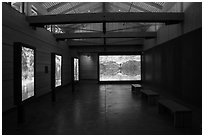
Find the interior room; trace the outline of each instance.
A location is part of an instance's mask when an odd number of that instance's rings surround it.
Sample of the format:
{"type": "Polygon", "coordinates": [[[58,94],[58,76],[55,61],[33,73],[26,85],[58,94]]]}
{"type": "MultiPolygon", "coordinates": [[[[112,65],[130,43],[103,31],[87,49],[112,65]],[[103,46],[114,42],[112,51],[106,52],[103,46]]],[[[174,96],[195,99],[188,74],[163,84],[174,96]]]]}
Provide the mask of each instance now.
{"type": "Polygon", "coordinates": [[[202,135],[202,2],[2,2],[2,135],[9,135],[202,135]]]}

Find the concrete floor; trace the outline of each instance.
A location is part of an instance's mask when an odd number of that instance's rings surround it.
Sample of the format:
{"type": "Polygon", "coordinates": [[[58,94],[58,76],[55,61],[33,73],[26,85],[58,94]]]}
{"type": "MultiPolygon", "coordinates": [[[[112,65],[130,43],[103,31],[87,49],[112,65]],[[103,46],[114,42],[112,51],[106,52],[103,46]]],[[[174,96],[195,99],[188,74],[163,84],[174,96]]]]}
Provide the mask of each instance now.
{"type": "Polygon", "coordinates": [[[3,124],[2,126],[3,130],[2,134],[25,134],[29,135],[36,134],[44,134],[48,135],[55,134],[73,134],[82,135],[86,134],[103,135],[151,135],[160,134],[164,135],[197,134],[201,134],[201,127],[198,123],[194,122],[192,127],[183,129],[175,128],[174,129],[172,119],[168,116],[158,114],[157,106],[148,105],[139,95],[132,94],[130,84],[122,85],[117,84],[113,85],[100,85],[93,82],[84,82],[79,84],[75,92],[72,94],[70,86],[64,87],[56,93],[57,98],[55,103],[51,103],[51,97],[49,94],[39,98],[34,102],[29,104],[25,107],[26,115],[26,122],[22,124],[17,124],[16,115],[16,110],[13,110],[2,115],[2,120],[3,124]]]}

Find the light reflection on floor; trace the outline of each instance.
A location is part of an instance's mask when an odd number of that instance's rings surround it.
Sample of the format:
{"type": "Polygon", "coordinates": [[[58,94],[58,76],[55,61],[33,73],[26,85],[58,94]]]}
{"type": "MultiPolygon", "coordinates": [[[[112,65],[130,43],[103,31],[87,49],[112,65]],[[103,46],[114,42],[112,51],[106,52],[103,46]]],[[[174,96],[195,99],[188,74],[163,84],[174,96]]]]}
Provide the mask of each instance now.
{"type": "Polygon", "coordinates": [[[81,83],[77,85],[77,89],[73,94],[71,88],[72,87],[65,87],[56,92],[57,94],[56,102],[52,104],[50,96],[44,96],[36,101],[26,106],[26,123],[20,125],[16,124],[16,112],[14,111],[3,116],[3,133],[6,134],[54,134],[95,135],[130,135],[128,134],[136,135],[143,134],[147,135],[156,134],[198,134],[202,132],[195,127],[188,129],[176,129],[174,128],[171,120],[164,116],[158,114],[157,106],[153,106],[149,105],[139,96],[131,93],[131,84],[122,85],[116,84],[114,85],[110,84],[102,85],[94,83],[81,83]]]}

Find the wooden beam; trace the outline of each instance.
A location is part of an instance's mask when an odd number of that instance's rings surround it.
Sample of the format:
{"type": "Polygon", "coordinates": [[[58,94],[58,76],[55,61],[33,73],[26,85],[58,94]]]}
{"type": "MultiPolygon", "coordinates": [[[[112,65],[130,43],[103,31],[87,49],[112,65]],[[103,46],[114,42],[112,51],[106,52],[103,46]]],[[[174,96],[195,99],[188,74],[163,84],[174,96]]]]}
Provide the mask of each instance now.
{"type": "MultiPolygon", "coordinates": [[[[106,48],[113,47],[125,47],[123,46],[128,47],[134,47],[141,48],[142,50],[143,44],[144,43],[139,42],[141,43],[129,44],[108,44],[107,43],[106,48]]],[[[104,45],[102,44],[94,44],[88,45],[90,44],[83,44],[85,45],[81,44],[77,45],[68,44],[69,48],[83,48],[84,47],[85,48],[90,47],[94,48],[95,47],[102,47],[103,49],[104,45]]]]}
{"type": "Polygon", "coordinates": [[[65,24],[84,23],[93,23],[112,22],[150,22],[154,23],[159,22],[171,24],[173,24],[181,22],[184,20],[184,13],[174,13],[152,12],[108,12],[106,13],[88,13],[70,14],[50,15],[29,16],[26,17],[30,25],[39,26],[54,24],[65,24]]]}
{"type": "Polygon", "coordinates": [[[144,3],[156,8],[160,10],[164,7],[153,2],[144,2],[144,3]]]}
{"type": "MultiPolygon", "coordinates": [[[[86,31],[91,32],[103,32],[101,31],[92,29],[80,28],[66,27],[59,27],[62,28],[65,30],[73,30],[73,31],[77,29],[78,30],[86,31]]],[[[81,24],[77,26],[83,25],[81,24]]]]}
{"type": "Polygon", "coordinates": [[[119,44],[119,45],[123,44],[121,45],[126,44],[134,44],[140,42],[144,42],[144,39],[140,38],[119,38],[121,39],[117,38],[110,38],[112,39],[107,39],[107,43],[110,44],[119,44]]]}
{"type": "Polygon", "coordinates": [[[53,10],[58,8],[68,3],[69,2],[61,2],[47,9],[48,12],[54,11],[53,10]]]}
{"type": "Polygon", "coordinates": [[[141,29],[147,26],[147,25],[140,24],[136,26],[126,27],[115,29],[109,30],[106,32],[112,32],[124,30],[130,30],[137,29],[141,29]]]}
{"type": "Polygon", "coordinates": [[[106,32],[108,33],[103,34],[105,33],[70,33],[54,34],[54,36],[55,36],[57,40],[72,39],[85,39],[102,38],[154,38],[158,35],[157,34],[156,32],[106,32]]]}

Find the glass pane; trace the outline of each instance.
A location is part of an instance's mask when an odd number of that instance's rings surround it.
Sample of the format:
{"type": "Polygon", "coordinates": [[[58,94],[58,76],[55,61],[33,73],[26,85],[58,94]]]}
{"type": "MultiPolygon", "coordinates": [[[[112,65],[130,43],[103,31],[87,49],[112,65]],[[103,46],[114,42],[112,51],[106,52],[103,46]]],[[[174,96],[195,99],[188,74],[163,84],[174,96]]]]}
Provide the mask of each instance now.
{"type": "Polygon", "coordinates": [[[22,48],[22,101],[27,99],[33,96],[34,96],[34,50],[29,48],[23,47],[22,48]]]}
{"type": "Polygon", "coordinates": [[[62,56],[58,55],[55,55],[55,87],[57,87],[61,85],[61,70],[62,68],[61,69],[62,65],[61,67],[62,63],[62,56]]]}

